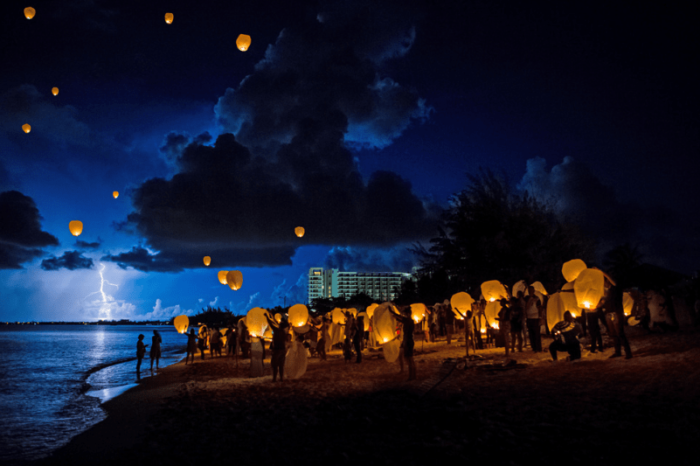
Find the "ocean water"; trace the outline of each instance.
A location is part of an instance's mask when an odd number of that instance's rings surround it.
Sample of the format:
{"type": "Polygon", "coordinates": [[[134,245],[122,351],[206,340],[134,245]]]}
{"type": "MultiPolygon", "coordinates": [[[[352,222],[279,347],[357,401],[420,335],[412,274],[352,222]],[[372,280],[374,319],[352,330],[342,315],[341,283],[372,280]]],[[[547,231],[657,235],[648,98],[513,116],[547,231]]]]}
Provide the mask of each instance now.
{"type": "Polygon", "coordinates": [[[186,349],[186,337],[177,333],[172,326],[25,325],[21,326],[0,326],[0,463],[16,460],[30,460],[42,458],[66,443],[73,437],[107,417],[100,404],[137,384],[136,363],[136,345],[140,332],[145,335],[144,343],[148,344],[146,357],[142,365],[141,378],[151,375],[148,358],[154,329],[159,331],[163,339],[160,368],[183,359],[186,349]]]}

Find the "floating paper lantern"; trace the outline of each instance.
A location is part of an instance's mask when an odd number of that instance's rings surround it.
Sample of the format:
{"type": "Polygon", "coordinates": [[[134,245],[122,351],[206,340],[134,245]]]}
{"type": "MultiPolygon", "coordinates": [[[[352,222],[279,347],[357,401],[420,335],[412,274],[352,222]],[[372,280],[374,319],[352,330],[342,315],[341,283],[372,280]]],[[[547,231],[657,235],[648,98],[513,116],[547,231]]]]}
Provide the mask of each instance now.
{"type": "Polygon", "coordinates": [[[113,191],[113,193],[112,194],[114,199],[117,199],[119,195],[119,192],[117,191],[113,191]]]}
{"type": "Polygon", "coordinates": [[[172,24],[174,17],[173,13],[166,13],[165,16],[165,22],[168,24],[172,24]]]}
{"type": "Polygon", "coordinates": [[[365,332],[369,330],[370,323],[369,322],[369,317],[367,313],[368,312],[362,312],[358,313],[357,318],[359,319],[361,316],[363,319],[363,331],[365,331],[365,332]]]}
{"type": "Polygon", "coordinates": [[[233,270],[235,271],[229,271],[226,277],[226,281],[229,287],[233,290],[238,290],[241,288],[243,279],[241,271],[233,270]]]}
{"type": "Polygon", "coordinates": [[[252,309],[247,313],[246,318],[246,324],[251,336],[258,337],[264,336],[265,332],[269,325],[265,316],[269,314],[267,310],[257,307],[252,309]]]}
{"type": "Polygon", "coordinates": [[[218,272],[217,277],[221,284],[226,285],[227,283],[227,274],[230,272],[226,270],[222,270],[218,272]]]}
{"type": "Polygon", "coordinates": [[[32,7],[28,7],[24,9],[24,14],[26,18],[26,19],[30,20],[35,16],[36,12],[36,10],[32,7]]]}
{"type": "Polygon", "coordinates": [[[474,301],[468,293],[464,292],[460,292],[453,295],[450,301],[451,308],[458,319],[463,320],[464,316],[466,316],[468,311],[470,311],[472,305],[474,301]]]}
{"type": "Polygon", "coordinates": [[[203,261],[203,262],[205,266],[209,266],[211,262],[211,260],[210,256],[204,256],[203,261]]]}
{"type": "Polygon", "coordinates": [[[531,286],[536,290],[534,291],[541,293],[542,295],[546,295],[548,294],[541,282],[537,281],[529,285],[531,286]]]}
{"type": "Polygon", "coordinates": [[[371,318],[372,318],[374,314],[375,309],[380,305],[376,303],[372,303],[366,308],[366,312],[370,319],[371,318]]]}
{"type": "Polygon", "coordinates": [[[562,296],[567,293],[556,292],[550,296],[547,306],[546,314],[547,318],[547,324],[550,330],[559,322],[564,321],[564,314],[567,310],[562,296]]]}
{"type": "Polygon", "coordinates": [[[22,126],[22,130],[26,133],[29,133],[31,130],[31,125],[27,124],[25,124],[22,126]]]}
{"type": "Polygon", "coordinates": [[[178,333],[182,334],[186,334],[189,324],[189,318],[185,315],[181,315],[174,318],[174,325],[178,333]]]}
{"type": "Polygon", "coordinates": [[[81,221],[75,220],[69,222],[69,229],[72,235],[77,237],[78,236],[82,233],[83,229],[83,224],[81,221]]]}
{"type": "Polygon", "coordinates": [[[562,273],[567,282],[573,282],[578,276],[581,272],[587,269],[585,262],[580,259],[573,259],[563,264],[562,269],[562,273]]]}
{"type": "Polygon", "coordinates": [[[57,96],[59,92],[59,88],[57,87],[53,87],[51,90],[52,94],[55,96],[57,96]]]}
{"type": "Polygon", "coordinates": [[[508,297],[507,291],[503,285],[497,280],[491,280],[481,284],[481,290],[484,297],[488,302],[493,302],[499,299],[506,298],[508,297]]]}
{"type": "Polygon", "coordinates": [[[374,312],[374,318],[373,333],[374,331],[376,341],[381,344],[387,343],[396,338],[396,320],[393,314],[389,311],[390,303],[384,303],[377,307],[374,312]]]}
{"type": "Polygon", "coordinates": [[[577,304],[580,308],[593,309],[597,307],[600,300],[605,295],[605,278],[603,273],[597,269],[590,268],[585,270],[581,271],[574,282],[574,288],[577,304]]]}
{"type": "Polygon", "coordinates": [[[250,46],[251,42],[251,38],[249,35],[241,34],[240,34],[236,40],[236,44],[239,50],[243,52],[247,51],[247,50],[250,46]]]}
{"type": "Polygon", "coordinates": [[[425,317],[427,310],[425,305],[421,303],[416,303],[410,305],[411,311],[411,316],[413,320],[417,323],[421,321],[425,317]]]}
{"type": "Polygon", "coordinates": [[[289,308],[288,315],[289,324],[295,327],[300,327],[306,324],[308,320],[309,316],[308,308],[303,304],[297,304],[289,308]]]}
{"type": "Polygon", "coordinates": [[[302,227],[300,226],[295,228],[295,232],[296,236],[300,238],[304,236],[305,232],[305,229],[302,227]]]}

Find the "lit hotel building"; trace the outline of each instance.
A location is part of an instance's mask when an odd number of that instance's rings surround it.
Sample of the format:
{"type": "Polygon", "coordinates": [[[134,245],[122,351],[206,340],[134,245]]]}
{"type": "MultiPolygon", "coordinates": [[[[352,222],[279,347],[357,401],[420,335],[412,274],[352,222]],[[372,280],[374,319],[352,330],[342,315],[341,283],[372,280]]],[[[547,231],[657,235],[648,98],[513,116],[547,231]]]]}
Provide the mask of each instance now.
{"type": "Polygon", "coordinates": [[[359,293],[365,293],[377,302],[393,301],[397,294],[396,290],[401,287],[403,281],[412,277],[409,273],[395,272],[343,272],[338,269],[331,269],[325,270],[319,267],[309,269],[308,282],[308,300],[310,304],[314,298],[350,297],[359,293]]]}

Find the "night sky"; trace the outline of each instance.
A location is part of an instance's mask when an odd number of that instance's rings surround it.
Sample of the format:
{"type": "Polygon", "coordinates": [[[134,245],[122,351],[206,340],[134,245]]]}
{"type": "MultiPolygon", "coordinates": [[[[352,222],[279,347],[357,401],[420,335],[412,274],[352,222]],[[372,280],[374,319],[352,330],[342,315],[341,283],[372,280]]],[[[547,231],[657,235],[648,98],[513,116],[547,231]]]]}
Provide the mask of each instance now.
{"type": "Polygon", "coordinates": [[[646,261],[688,274],[700,268],[698,72],[698,37],[694,11],[686,4],[627,7],[581,1],[514,5],[499,2],[427,1],[291,1],[219,2],[78,0],[66,1],[1,2],[0,24],[0,320],[164,319],[209,305],[226,306],[236,312],[304,301],[308,267],[322,266],[364,271],[408,271],[416,263],[405,247],[433,237],[440,210],[480,167],[494,171],[554,208],[598,240],[600,254],[626,241],[638,246],[646,261]],[[243,271],[243,287],[236,292],[217,282],[216,273],[222,269],[243,271]],[[252,36],[251,48],[243,53],[235,47],[239,33],[252,36]],[[70,220],[82,220],[85,230],[76,240],[67,229],[70,220]],[[27,21],[22,10],[34,6],[37,16],[27,21]],[[293,234],[299,224],[307,229],[303,239],[293,234]],[[166,11],[175,14],[172,25],[164,22],[166,11]],[[201,263],[204,255],[213,257],[210,268],[201,263]]]}

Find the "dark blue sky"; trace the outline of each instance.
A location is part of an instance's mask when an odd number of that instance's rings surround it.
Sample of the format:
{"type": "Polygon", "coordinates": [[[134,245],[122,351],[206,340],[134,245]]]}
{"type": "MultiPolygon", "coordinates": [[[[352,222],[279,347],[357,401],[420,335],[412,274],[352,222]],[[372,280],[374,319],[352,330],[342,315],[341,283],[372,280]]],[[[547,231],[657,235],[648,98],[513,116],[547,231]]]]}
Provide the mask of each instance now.
{"type": "Polygon", "coordinates": [[[480,166],[496,171],[577,221],[599,240],[601,252],[627,240],[639,245],[647,261],[688,273],[699,268],[698,173],[698,39],[691,9],[681,6],[619,6],[578,1],[516,6],[494,2],[361,1],[155,2],[81,0],[72,2],[32,2],[37,16],[29,22],[23,15],[24,3],[9,1],[0,5],[0,194],[0,284],[2,320],[168,317],[213,303],[243,311],[250,305],[271,306],[303,300],[307,267],[328,264],[368,270],[405,270],[413,264],[405,245],[431,237],[438,211],[480,166]],[[215,282],[218,269],[242,269],[244,288],[235,292],[215,282]],[[245,54],[234,47],[238,33],[251,34],[253,44],[245,54]],[[78,245],[66,226],[75,218],[86,226],[78,245]],[[296,225],[307,227],[304,239],[292,235],[296,225]],[[200,257],[212,255],[212,266],[204,269],[200,257]],[[174,12],[174,24],[164,24],[164,13],[174,12]],[[20,131],[24,122],[33,125],[30,135],[20,131]]]}

